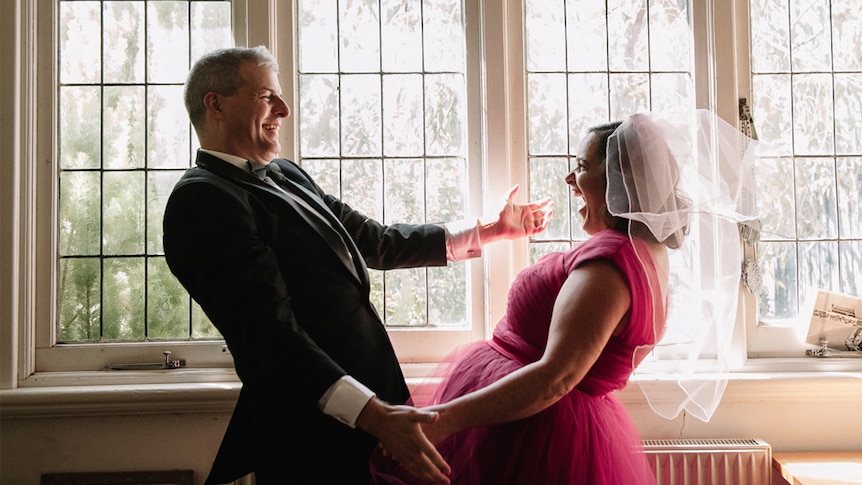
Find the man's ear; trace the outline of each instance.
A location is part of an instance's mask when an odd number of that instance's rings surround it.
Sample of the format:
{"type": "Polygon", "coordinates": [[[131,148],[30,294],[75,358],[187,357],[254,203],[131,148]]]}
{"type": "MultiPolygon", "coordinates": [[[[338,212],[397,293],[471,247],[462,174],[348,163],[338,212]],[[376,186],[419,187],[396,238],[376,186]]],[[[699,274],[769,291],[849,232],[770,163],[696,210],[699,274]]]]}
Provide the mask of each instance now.
{"type": "Polygon", "coordinates": [[[213,92],[209,92],[204,95],[203,102],[208,112],[213,114],[221,120],[221,101],[220,97],[217,93],[213,92]]]}

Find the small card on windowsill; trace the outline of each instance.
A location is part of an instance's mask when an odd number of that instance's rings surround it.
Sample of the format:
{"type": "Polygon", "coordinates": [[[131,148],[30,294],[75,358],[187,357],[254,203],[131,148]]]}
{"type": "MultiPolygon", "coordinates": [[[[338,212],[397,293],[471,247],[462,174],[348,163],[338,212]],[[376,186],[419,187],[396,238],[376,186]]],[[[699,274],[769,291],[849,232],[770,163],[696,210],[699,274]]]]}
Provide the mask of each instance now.
{"type": "Polygon", "coordinates": [[[821,357],[839,355],[819,355],[823,354],[843,354],[847,352],[862,356],[862,298],[823,290],[818,290],[805,307],[808,311],[800,317],[810,316],[809,331],[805,342],[817,346],[818,350],[814,351],[810,350],[805,353],[809,355],[821,357]]]}

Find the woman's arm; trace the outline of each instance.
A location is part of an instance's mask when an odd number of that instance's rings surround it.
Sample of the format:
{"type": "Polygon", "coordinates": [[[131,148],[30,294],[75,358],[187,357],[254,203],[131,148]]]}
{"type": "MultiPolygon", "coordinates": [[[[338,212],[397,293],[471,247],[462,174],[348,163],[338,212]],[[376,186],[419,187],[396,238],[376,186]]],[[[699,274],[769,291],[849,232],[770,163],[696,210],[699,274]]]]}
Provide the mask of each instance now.
{"type": "Polygon", "coordinates": [[[628,312],[631,299],[629,290],[622,275],[616,267],[608,261],[599,260],[586,263],[571,273],[564,284],[555,302],[547,347],[541,359],[518,370],[487,387],[440,405],[424,409],[439,412],[439,420],[422,427],[431,441],[437,443],[452,433],[471,427],[507,422],[529,417],[549,407],[572,390],[580,381],[598,358],[609,339],[628,312]]]}

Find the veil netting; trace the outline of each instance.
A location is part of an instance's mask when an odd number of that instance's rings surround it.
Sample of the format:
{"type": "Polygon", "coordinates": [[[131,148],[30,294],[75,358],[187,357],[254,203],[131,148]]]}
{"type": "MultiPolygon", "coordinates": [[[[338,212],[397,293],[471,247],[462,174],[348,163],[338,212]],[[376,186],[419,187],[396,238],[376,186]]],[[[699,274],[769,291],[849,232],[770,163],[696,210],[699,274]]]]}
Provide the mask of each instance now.
{"type": "Polygon", "coordinates": [[[755,224],[759,215],[754,174],[756,142],[708,110],[635,114],[624,121],[608,139],[606,171],[607,179],[606,203],[611,216],[627,219],[630,236],[649,237],[668,246],[669,268],[667,295],[668,309],[664,328],[654,325],[658,344],[640,350],[635,360],[645,359],[635,372],[634,378],[654,412],[668,419],[677,417],[683,410],[705,422],[709,421],[718,406],[727,384],[727,371],[734,352],[731,344],[738,308],[743,250],[739,228],[755,224]]]}

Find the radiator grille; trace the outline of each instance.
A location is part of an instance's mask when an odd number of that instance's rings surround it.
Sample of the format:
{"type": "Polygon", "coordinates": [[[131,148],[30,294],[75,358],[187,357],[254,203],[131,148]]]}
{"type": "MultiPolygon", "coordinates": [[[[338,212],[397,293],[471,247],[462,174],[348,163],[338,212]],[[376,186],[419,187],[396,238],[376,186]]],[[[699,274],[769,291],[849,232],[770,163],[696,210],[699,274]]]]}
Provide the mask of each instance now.
{"type": "Polygon", "coordinates": [[[666,440],[643,440],[644,451],[656,475],[658,485],[771,485],[771,445],[759,439],[668,439],[666,440]]]}

